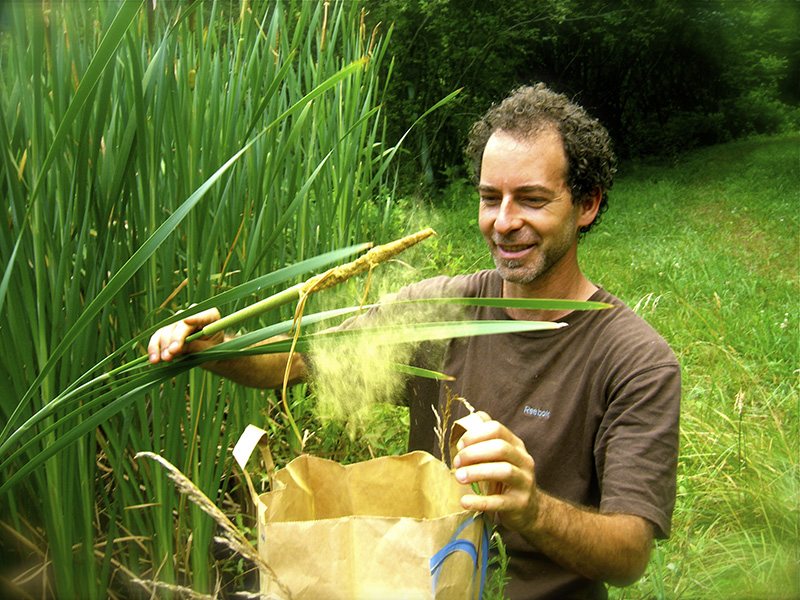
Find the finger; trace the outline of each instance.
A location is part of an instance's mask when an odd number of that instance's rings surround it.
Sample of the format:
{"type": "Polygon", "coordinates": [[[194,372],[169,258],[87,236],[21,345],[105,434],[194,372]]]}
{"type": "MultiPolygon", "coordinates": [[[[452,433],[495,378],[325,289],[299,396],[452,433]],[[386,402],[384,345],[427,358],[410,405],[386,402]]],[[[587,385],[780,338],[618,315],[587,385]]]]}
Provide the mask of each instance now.
{"type": "Polygon", "coordinates": [[[508,498],[502,495],[486,495],[466,494],[460,498],[462,509],[469,511],[485,512],[490,513],[495,513],[508,510],[512,508],[508,498]]]}
{"type": "Polygon", "coordinates": [[[224,334],[222,331],[206,335],[202,334],[202,330],[208,325],[218,321],[221,317],[218,309],[213,308],[194,315],[188,316],[181,321],[175,324],[175,328],[172,333],[171,345],[169,347],[170,352],[175,355],[195,352],[207,347],[206,341],[211,340],[216,340],[215,343],[223,342],[224,334]],[[196,333],[200,333],[199,338],[190,343],[186,343],[189,336],[196,333]]]}
{"type": "Polygon", "coordinates": [[[160,344],[160,330],[151,336],[148,345],[148,353],[149,359],[152,364],[159,362],[160,358],[161,349],[160,344]]]}
{"type": "Polygon", "coordinates": [[[525,451],[515,447],[502,440],[494,439],[468,447],[457,455],[453,462],[457,480],[465,484],[481,482],[497,482],[505,486],[510,486],[516,488],[529,488],[533,486],[534,478],[534,462],[532,457],[525,451]]]}
{"type": "Polygon", "coordinates": [[[459,443],[459,452],[453,460],[453,467],[457,468],[484,463],[507,463],[527,474],[526,479],[533,480],[534,462],[526,448],[524,442],[503,425],[495,421],[490,421],[470,428],[459,443]]]}
{"type": "Polygon", "coordinates": [[[171,355],[170,359],[182,353],[184,349],[184,345],[186,337],[195,331],[195,327],[184,324],[184,320],[176,323],[171,332],[169,339],[166,344],[166,350],[171,355]]]}
{"type": "Polygon", "coordinates": [[[506,427],[497,421],[487,421],[489,422],[480,423],[471,428],[462,436],[457,445],[458,450],[460,451],[470,446],[495,439],[502,440],[515,447],[520,449],[524,449],[524,443],[506,427]]]}
{"type": "Polygon", "coordinates": [[[155,363],[160,360],[165,361],[171,361],[175,356],[181,352],[184,338],[188,335],[187,331],[192,331],[181,321],[159,329],[151,338],[151,341],[148,347],[148,351],[151,362],[155,363]]]}
{"type": "Polygon", "coordinates": [[[531,498],[534,489],[532,479],[522,472],[512,468],[506,463],[491,471],[482,466],[483,470],[477,471],[472,466],[463,473],[456,472],[456,477],[464,482],[468,482],[476,474],[479,480],[471,483],[480,483],[483,494],[467,494],[461,498],[462,507],[467,510],[481,511],[505,515],[500,518],[510,524],[523,522],[529,519],[526,515],[530,512],[531,498]]]}
{"type": "Polygon", "coordinates": [[[530,482],[531,478],[521,469],[508,462],[495,462],[491,463],[483,463],[457,468],[455,472],[455,477],[460,483],[467,484],[486,482],[496,482],[506,486],[517,487],[526,485],[530,482]]]}
{"type": "Polygon", "coordinates": [[[483,463],[507,462],[523,470],[533,472],[534,462],[524,445],[517,445],[501,439],[489,439],[489,440],[471,445],[465,448],[457,454],[453,462],[455,468],[483,463]]]}
{"type": "Polygon", "coordinates": [[[485,462],[493,462],[510,461],[513,459],[514,447],[505,440],[496,438],[490,438],[468,445],[458,452],[453,462],[453,466],[457,468],[463,466],[485,462]]]}
{"type": "Polygon", "coordinates": [[[213,308],[187,317],[175,323],[159,329],[151,338],[148,345],[148,354],[150,362],[154,364],[161,360],[170,361],[185,350],[185,341],[188,336],[209,324],[222,318],[217,308],[213,308]]]}
{"type": "Polygon", "coordinates": [[[173,324],[160,329],[151,336],[148,346],[148,354],[150,362],[155,364],[161,360],[171,360],[171,356],[168,349],[172,336],[173,324]]]}
{"type": "Polygon", "coordinates": [[[170,361],[180,352],[183,344],[180,332],[177,331],[181,325],[182,321],[165,327],[160,330],[160,342],[161,360],[170,361]]]}
{"type": "Polygon", "coordinates": [[[221,317],[218,308],[212,308],[190,316],[188,316],[182,320],[187,325],[192,326],[194,330],[198,330],[220,319],[221,317]]]}

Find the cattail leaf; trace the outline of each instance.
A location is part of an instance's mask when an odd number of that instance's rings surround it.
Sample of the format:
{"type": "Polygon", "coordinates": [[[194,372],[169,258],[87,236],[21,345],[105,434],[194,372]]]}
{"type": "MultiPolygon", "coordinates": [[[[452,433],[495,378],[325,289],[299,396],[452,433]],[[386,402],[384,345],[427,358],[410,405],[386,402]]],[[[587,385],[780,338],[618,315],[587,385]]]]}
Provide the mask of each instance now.
{"type": "Polygon", "coordinates": [[[112,23],[99,45],[59,125],[53,140],[42,164],[39,175],[31,194],[31,204],[36,200],[38,191],[46,174],[55,157],[62,151],[70,128],[74,120],[87,101],[108,64],[113,58],[128,29],[142,7],[144,0],[123,2],[112,23]]]}
{"type": "MultiPolygon", "coordinates": [[[[112,24],[100,44],[65,114],[60,123],[39,171],[39,176],[29,197],[28,212],[25,219],[21,220],[19,237],[22,237],[22,229],[27,221],[36,199],[43,180],[56,156],[62,151],[70,127],[94,89],[106,66],[112,59],[127,30],[142,6],[143,0],[123,3],[112,24]]],[[[14,266],[19,246],[18,238],[0,284],[0,313],[2,311],[12,270],[14,266]]]]}
{"type": "Polygon", "coordinates": [[[6,439],[8,433],[15,423],[20,411],[29,398],[33,395],[46,376],[69,348],[72,342],[106,304],[111,301],[121,288],[130,278],[158,248],[163,241],[178,225],[216,182],[247,150],[258,138],[250,142],[233,156],[194,192],[153,234],[113,276],[102,290],[90,303],[53,352],[26,394],[21,400],[18,408],[11,416],[0,436],[0,441],[6,439]]]}
{"type": "Polygon", "coordinates": [[[456,379],[449,375],[439,372],[414,366],[397,363],[392,363],[392,368],[402,373],[413,376],[446,381],[452,381],[456,379]]]}
{"type": "MultiPolygon", "coordinates": [[[[408,344],[483,335],[550,330],[564,327],[565,323],[509,320],[511,321],[468,321],[421,323],[408,324],[400,326],[395,325],[358,328],[338,331],[329,331],[300,336],[297,341],[295,351],[303,353],[313,350],[315,343],[345,344],[349,342],[356,346],[360,340],[368,339],[370,344],[376,346],[399,344],[408,344]]],[[[289,352],[292,346],[292,340],[281,340],[270,343],[238,350],[234,352],[221,350],[216,347],[199,352],[183,359],[196,364],[213,360],[224,360],[240,356],[289,352]]]]}

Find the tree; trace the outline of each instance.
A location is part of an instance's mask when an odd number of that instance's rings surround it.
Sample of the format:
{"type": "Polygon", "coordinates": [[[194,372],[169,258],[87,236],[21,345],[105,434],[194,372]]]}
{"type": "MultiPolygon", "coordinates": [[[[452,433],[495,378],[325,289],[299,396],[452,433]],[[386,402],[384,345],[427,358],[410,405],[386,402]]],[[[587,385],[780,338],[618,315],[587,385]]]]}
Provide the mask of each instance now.
{"type": "Polygon", "coordinates": [[[405,125],[427,107],[454,89],[464,88],[457,101],[421,125],[411,143],[411,159],[405,161],[404,177],[430,185],[444,182],[448,174],[463,173],[462,149],[469,125],[492,104],[516,86],[541,81],[573,97],[609,128],[620,156],[669,155],[694,146],[707,145],[748,134],[780,131],[798,123],[797,73],[800,62],[797,3],[789,0],[727,2],[723,0],[508,0],[504,1],[452,0],[387,0],[368,4],[370,21],[394,24],[390,51],[395,57],[394,76],[386,97],[391,139],[403,134],[405,125]]]}

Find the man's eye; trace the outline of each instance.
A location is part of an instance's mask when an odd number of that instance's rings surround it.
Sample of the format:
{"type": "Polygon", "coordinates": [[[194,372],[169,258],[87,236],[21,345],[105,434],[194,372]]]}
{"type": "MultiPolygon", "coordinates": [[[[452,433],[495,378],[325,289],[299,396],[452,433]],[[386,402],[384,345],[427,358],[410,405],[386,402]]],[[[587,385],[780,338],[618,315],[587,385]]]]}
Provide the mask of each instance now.
{"type": "Polygon", "coordinates": [[[495,203],[500,202],[500,198],[495,196],[481,196],[480,200],[481,200],[482,203],[487,204],[491,204],[495,203]]]}
{"type": "Polygon", "coordinates": [[[540,207],[546,204],[546,200],[542,198],[532,197],[527,197],[520,200],[527,205],[536,207],[540,207]]]}

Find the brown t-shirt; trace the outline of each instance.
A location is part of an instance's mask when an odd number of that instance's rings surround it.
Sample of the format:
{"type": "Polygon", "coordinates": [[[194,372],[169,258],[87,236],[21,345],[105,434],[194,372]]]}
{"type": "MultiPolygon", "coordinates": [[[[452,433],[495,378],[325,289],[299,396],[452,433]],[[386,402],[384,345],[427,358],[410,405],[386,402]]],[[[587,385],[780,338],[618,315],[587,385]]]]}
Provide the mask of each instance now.
{"type": "MultiPolygon", "coordinates": [[[[610,303],[618,308],[596,311],[576,311],[561,319],[570,326],[549,331],[491,335],[450,340],[444,351],[443,364],[429,364],[425,356],[442,356],[442,352],[420,351],[418,363],[456,377],[455,381],[443,383],[429,379],[413,379],[409,392],[410,419],[409,450],[421,449],[438,455],[432,402],[444,406],[447,386],[479,410],[484,410],[522,439],[535,462],[535,481],[542,490],[558,498],[603,512],[639,515],[654,524],[657,537],[668,537],[675,495],[680,393],[680,372],[678,363],[667,343],[647,323],[612,295],[600,288],[590,300],[610,303]]],[[[519,534],[500,530],[510,556],[508,596],[513,599],[570,598],[606,598],[605,585],[589,581],[560,567],[529,545],[519,534]]],[[[502,278],[493,270],[463,276],[433,278],[400,290],[398,299],[430,297],[502,297],[502,278]]],[[[471,317],[483,320],[510,320],[503,308],[471,307],[471,317]]],[[[454,418],[467,413],[461,404],[454,418]]]]}

